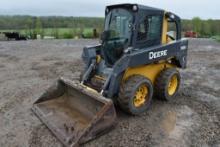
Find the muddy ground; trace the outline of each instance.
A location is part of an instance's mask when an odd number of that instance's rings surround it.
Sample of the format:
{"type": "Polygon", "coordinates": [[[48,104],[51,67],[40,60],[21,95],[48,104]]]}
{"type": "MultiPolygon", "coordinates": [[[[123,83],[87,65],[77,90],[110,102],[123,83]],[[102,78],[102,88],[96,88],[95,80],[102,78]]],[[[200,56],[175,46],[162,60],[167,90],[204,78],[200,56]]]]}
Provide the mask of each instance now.
{"type": "MultiPolygon", "coordinates": [[[[130,147],[139,146],[143,147],[150,146],[211,146],[215,147],[220,146],[220,44],[212,40],[204,39],[195,39],[190,41],[189,45],[188,68],[181,71],[183,81],[177,97],[169,102],[164,102],[154,99],[152,106],[144,115],[135,117],[127,115],[118,110],[118,125],[109,133],[83,146],[94,147],[121,146],[130,147]]],[[[0,42],[0,147],[62,147],[61,144],[39,120],[30,109],[32,102],[42,94],[58,77],[63,76],[71,78],[78,76],[82,65],[80,57],[83,46],[97,44],[96,40],[48,40],[44,41],[25,41],[17,42],[13,41],[7,42],[0,42]]]]}

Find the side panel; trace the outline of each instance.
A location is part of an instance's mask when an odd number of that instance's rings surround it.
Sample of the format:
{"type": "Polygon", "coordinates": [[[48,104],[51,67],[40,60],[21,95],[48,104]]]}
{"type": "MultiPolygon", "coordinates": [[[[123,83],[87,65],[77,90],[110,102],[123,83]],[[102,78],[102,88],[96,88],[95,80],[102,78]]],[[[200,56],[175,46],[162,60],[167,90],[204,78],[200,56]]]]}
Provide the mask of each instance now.
{"type": "MultiPolygon", "coordinates": [[[[129,60],[128,67],[135,67],[141,65],[149,64],[163,60],[166,60],[171,58],[175,59],[178,63],[177,64],[178,67],[182,68],[186,68],[186,59],[188,47],[188,41],[186,40],[180,40],[164,45],[155,46],[147,49],[142,49],[136,52],[132,53],[126,57],[124,58],[127,58],[129,60]]],[[[121,64],[116,65],[117,66],[121,64]]],[[[120,63],[123,64],[125,63],[120,63]]]]}
{"type": "Polygon", "coordinates": [[[123,81],[127,80],[130,77],[134,75],[141,75],[148,78],[148,80],[149,78],[154,85],[154,81],[155,82],[157,76],[163,69],[168,68],[175,67],[177,66],[167,63],[163,62],[165,63],[161,63],[146,65],[132,68],[128,68],[125,72],[123,77],[123,81]]]}

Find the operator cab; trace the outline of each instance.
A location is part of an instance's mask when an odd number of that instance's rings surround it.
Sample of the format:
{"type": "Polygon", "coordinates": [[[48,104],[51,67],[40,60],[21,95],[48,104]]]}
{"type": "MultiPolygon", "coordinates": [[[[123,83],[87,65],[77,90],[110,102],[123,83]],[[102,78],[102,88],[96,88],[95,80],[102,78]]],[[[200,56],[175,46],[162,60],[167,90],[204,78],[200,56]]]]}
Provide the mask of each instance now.
{"type": "Polygon", "coordinates": [[[142,49],[146,49],[152,46],[164,44],[170,43],[168,42],[181,39],[181,33],[180,18],[174,14],[160,9],[134,4],[121,4],[119,5],[106,6],[105,16],[106,14],[105,20],[105,24],[104,31],[101,37],[102,43],[102,47],[101,56],[105,59],[105,63],[108,67],[112,67],[118,59],[119,59],[126,53],[136,50],[142,49]],[[174,33],[175,37],[168,31],[168,27],[171,22],[176,24],[172,26],[175,27],[176,32],[174,33]]]}

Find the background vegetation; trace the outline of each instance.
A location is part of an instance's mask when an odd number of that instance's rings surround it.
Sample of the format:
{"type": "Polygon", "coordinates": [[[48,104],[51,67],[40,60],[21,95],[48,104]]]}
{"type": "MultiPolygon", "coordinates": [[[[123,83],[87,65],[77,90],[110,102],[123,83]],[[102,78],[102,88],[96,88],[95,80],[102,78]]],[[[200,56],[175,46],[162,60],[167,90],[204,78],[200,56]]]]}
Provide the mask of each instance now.
{"type": "Polygon", "coordinates": [[[183,20],[182,28],[185,33],[185,31],[189,31],[191,30],[195,32],[197,32],[199,37],[209,37],[216,36],[220,35],[220,20],[215,20],[211,19],[207,20],[202,20],[198,17],[196,17],[191,20],[183,20]]]}
{"type": "MultiPolygon", "coordinates": [[[[104,18],[86,17],[59,17],[55,16],[45,17],[23,16],[0,16],[0,32],[11,32],[15,31],[20,33],[31,38],[37,38],[37,35],[39,35],[43,38],[45,36],[52,36],[58,39],[65,38],[78,38],[82,37],[87,38],[92,38],[94,29],[96,28],[98,36],[102,32],[104,20],[104,18]]],[[[220,33],[220,20],[213,20],[211,19],[207,20],[203,20],[198,17],[196,17],[191,20],[182,20],[182,32],[189,31],[193,31],[197,32],[199,37],[211,37],[219,39],[220,33]]]]}
{"type": "Polygon", "coordinates": [[[89,38],[93,37],[93,29],[96,29],[99,34],[102,30],[103,26],[104,18],[82,17],[60,17],[54,16],[48,17],[44,17],[22,16],[0,16],[0,32],[19,32],[22,34],[31,38],[36,38],[39,34],[41,37],[46,36],[52,36],[58,39],[63,38],[73,38],[77,37],[78,38],[80,37],[89,38]]]}

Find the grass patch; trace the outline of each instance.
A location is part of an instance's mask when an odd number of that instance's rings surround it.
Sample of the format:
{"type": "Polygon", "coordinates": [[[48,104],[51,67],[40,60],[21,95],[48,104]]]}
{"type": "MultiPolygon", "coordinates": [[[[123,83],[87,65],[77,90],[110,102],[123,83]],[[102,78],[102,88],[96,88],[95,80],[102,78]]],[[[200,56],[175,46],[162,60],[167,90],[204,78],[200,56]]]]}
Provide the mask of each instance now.
{"type": "MultiPolygon", "coordinates": [[[[84,38],[93,38],[93,28],[61,28],[44,28],[39,30],[41,31],[36,34],[41,34],[41,36],[53,36],[58,39],[64,39],[79,38],[83,37],[84,38]]],[[[23,29],[19,29],[21,30],[0,30],[0,32],[18,32],[22,35],[29,36],[34,33],[35,30],[31,29],[32,30],[23,29]]]]}
{"type": "Polygon", "coordinates": [[[220,35],[216,36],[211,37],[219,42],[220,42],[220,35]]]}

